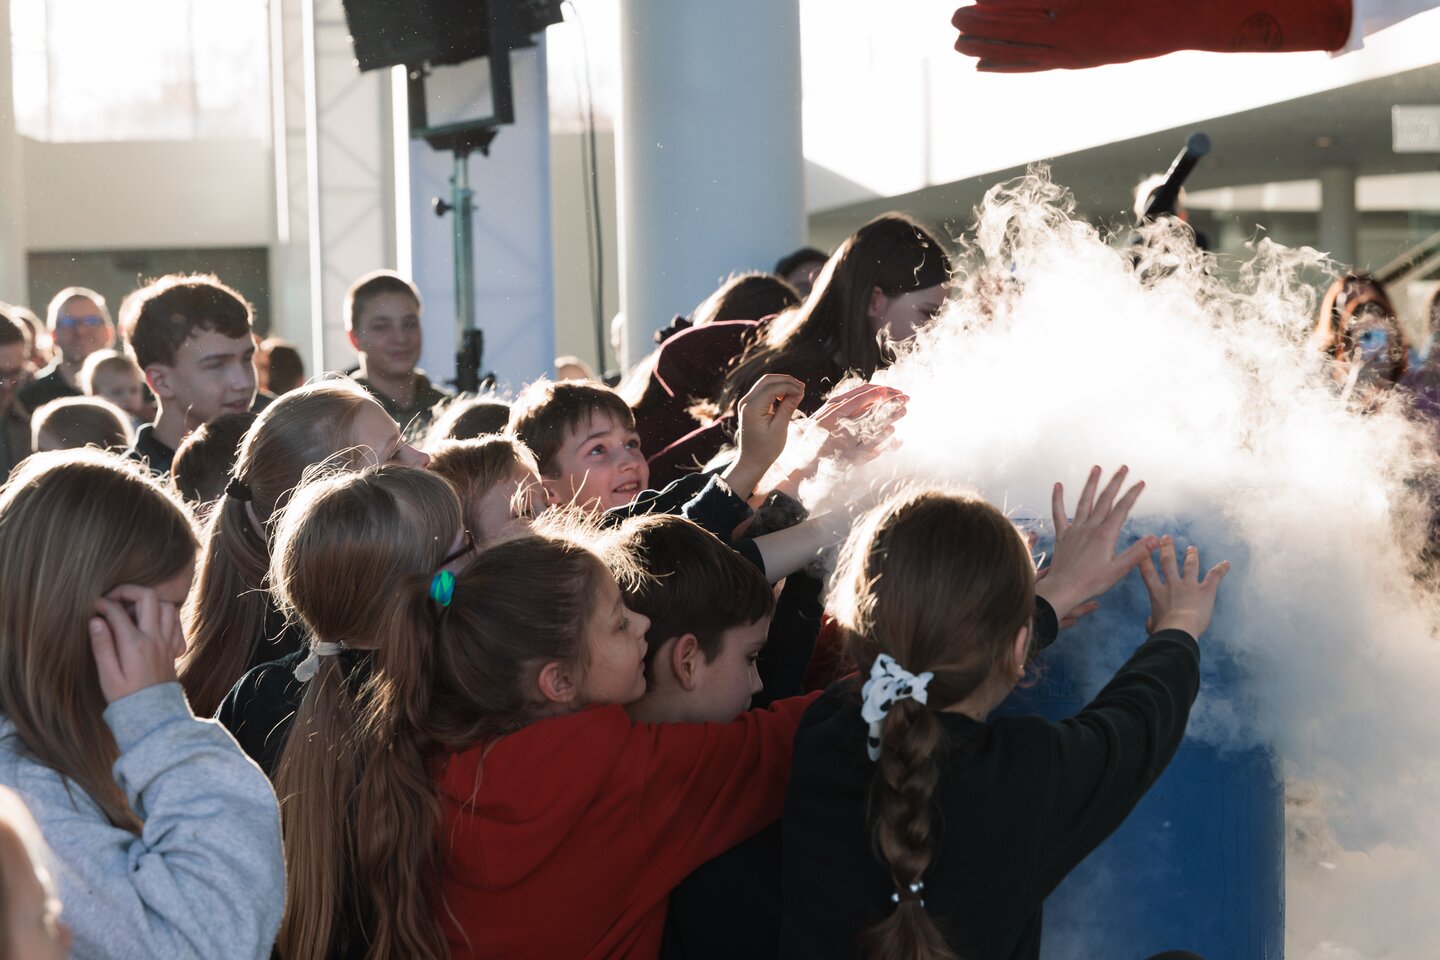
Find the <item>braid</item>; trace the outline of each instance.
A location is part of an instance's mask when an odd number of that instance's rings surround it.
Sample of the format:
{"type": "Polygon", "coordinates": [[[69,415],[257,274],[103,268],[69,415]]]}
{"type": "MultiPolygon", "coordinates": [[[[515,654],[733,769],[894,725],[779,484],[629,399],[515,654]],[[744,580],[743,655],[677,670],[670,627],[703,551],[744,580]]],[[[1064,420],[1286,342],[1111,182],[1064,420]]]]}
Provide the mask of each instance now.
{"type": "Polygon", "coordinates": [[[913,700],[897,701],[884,721],[882,749],[871,786],[869,803],[872,846],[878,858],[887,866],[900,900],[887,918],[861,934],[862,946],[869,960],[957,960],[913,888],[921,883],[934,855],[933,803],[940,776],[936,756],[943,736],[939,721],[929,709],[913,700]]]}

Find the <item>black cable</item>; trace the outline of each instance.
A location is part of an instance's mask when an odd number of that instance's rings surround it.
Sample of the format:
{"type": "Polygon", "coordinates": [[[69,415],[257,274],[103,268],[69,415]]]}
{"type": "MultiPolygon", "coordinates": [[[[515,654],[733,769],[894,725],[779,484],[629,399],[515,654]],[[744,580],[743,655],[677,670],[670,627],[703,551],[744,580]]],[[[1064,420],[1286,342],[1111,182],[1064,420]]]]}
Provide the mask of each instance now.
{"type": "Polygon", "coordinates": [[[608,339],[604,314],[604,237],[599,186],[594,99],[587,34],[579,11],[574,0],[564,0],[563,6],[569,7],[579,34],[582,58],[582,74],[585,93],[585,122],[581,140],[581,175],[585,174],[588,160],[588,189],[586,197],[587,252],[592,284],[592,305],[598,372],[603,378],[606,374],[606,344],[608,339]]]}

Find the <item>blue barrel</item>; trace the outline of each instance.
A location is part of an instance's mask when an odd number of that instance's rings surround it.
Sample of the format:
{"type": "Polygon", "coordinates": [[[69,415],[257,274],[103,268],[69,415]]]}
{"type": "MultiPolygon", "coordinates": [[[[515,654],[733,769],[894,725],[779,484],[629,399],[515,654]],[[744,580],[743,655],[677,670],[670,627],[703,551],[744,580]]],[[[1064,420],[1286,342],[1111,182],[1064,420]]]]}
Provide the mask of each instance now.
{"type": "MultiPolygon", "coordinates": [[[[1281,958],[1284,944],[1284,826],[1282,778],[1273,750],[1207,722],[1207,712],[1228,718],[1230,705],[1243,703],[1242,670],[1214,638],[1242,625],[1228,622],[1222,605],[1202,646],[1202,689],[1186,738],[1172,763],[1119,829],[1072,873],[1045,903],[1041,960],[1138,960],[1166,950],[1190,950],[1210,960],[1281,958]]],[[[1076,714],[1144,640],[1149,598],[1136,572],[1102,599],[1102,609],[1062,635],[1042,656],[1036,685],[1018,689],[998,712],[1040,715],[1055,721],[1076,714]]],[[[1242,576],[1243,557],[1232,555],[1232,577],[1242,576]]],[[[1220,554],[1202,543],[1202,556],[1220,559],[1220,554]]]]}

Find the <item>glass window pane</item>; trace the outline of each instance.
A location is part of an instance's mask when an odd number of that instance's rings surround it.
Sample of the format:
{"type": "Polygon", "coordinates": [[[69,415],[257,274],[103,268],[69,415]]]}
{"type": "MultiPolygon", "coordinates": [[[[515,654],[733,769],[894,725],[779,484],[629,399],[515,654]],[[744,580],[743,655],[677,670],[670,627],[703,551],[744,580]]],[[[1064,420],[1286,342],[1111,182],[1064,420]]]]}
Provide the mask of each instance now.
{"type": "Polygon", "coordinates": [[[23,134],[52,141],[149,140],[232,137],[262,138],[266,131],[268,112],[266,11],[264,0],[139,0],[123,3],[106,0],[11,0],[17,117],[23,134]]]}

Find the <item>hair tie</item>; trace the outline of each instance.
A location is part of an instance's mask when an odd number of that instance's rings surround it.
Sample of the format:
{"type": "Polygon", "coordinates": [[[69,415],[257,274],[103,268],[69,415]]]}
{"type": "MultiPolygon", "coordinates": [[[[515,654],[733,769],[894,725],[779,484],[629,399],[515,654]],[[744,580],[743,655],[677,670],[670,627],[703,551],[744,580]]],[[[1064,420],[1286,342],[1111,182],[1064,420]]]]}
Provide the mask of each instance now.
{"type": "Polygon", "coordinates": [[[225,494],[231,498],[243,502],[251,502],[253,498],[253,494],[249,487],[237,477],[232,476],[229,480],[225,488],[225,494]]]}
{"type": "Polygon", "coordinates": [[[306,682],[313,678],[318,671],[320,664],[320,658],[338,655],[344,648],[342,644],[322,641],[312,643],[309,655],[294,668],[293,673],[296,679],[301,682],[306,682]]]}
{"type": "Polygon", "coordinates": [[[896,702],[911,698],[924,705],[928,701],[927,687],[934,674],[928,671],[917,676],[908,672],[890,656],[882,653],[875,660],[870,677],[862,688],[863,702],[861,712],[862,719],[868,723],[867,751],[871,761],[878,761],[881,751],[883,720],[896,702]]]}
{"type": "Polygon", "coordinates": [[[921,894],[924,888],[924,881],[917,881],[908,885],[908,892],[902,891],[898,889],[891,897],[892,903],[897,905],[903,902],[912,901],[917,901],[922,909],[925,907],[925,902],[921,894]]]}
{"type": "Polygon", "coordinates": [[[453,598],[455,583],[455,577],[453,573],[447,570],[441,570],[432,577],[428,596],[442,608],[448,608],[453,598]]]}

